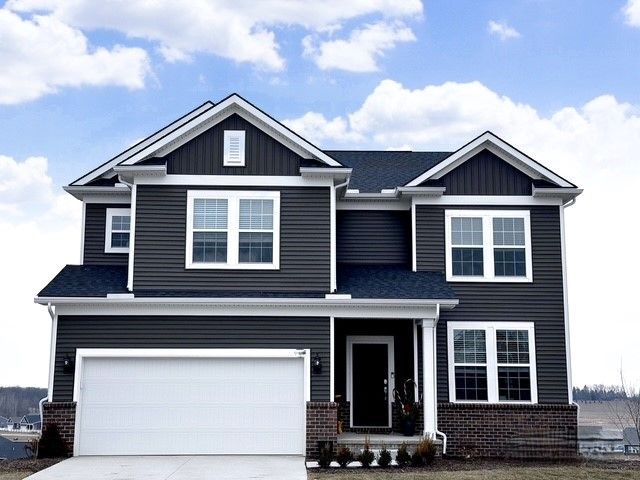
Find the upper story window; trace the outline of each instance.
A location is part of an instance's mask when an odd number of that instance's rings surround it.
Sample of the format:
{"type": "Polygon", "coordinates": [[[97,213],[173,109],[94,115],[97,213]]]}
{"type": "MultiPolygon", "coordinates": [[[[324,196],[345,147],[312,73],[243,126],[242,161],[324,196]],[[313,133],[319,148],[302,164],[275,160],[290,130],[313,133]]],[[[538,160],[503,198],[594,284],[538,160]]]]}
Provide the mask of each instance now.
{"type": "Polygon", "coordinates": [[[233,167],[235,166],[240,167],[245,167],[245,130],[224,130],[224,142],[223,165],[233,167]]]}
{"type": "Polygon", "coordinates": [[[192,268],[279,269],[280,208],[280,192],[244,191],[224,191],[198,190],[188,192],[187,214],[186,251],[185,267],[192,268]]]}
{"type": "Polygon", "coordinates": [[[508,210],[504,211],[492,210],[485,211],[477,210],[447,210],[445,214],[446,242],[446,272],[448,281],[528,282],[533,280],[531,249],[530,216],[529,211],[508,210]]]}
{"type": "Polygon", "coordinates": [[[482,402],[497,403],[502,402],[537,403],[537,387],[535,361],[534,328],[533,323],[489,322],[448,322],[449,378],[450,401],[467,402],[482,402]]]}
{"type": "Polygon", "coordinates": [[[106,213],[105,240],[105,253],[129,253],[130,228],[131,212],[130,208],[107,208],[106,213]]]}

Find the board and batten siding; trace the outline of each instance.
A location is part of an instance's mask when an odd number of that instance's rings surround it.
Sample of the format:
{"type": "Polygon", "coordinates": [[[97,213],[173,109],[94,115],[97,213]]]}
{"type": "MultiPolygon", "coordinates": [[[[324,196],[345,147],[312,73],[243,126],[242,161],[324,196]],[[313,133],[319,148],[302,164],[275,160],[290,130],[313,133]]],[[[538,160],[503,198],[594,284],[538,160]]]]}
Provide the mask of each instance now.
{"type": "Polygon", "coordinates": [[[436,181],[426,182],[426,185],[442,186],[446,188],[444,195],[532,195],[532,179],[522,172],[503,160],[493,153],[487,150],[483,150],[476,155],[436,181]]]}
{"type": "Polygon", "coordinates": [[[280,270],[232,269],[185,269],[185,258],[187,190],[244,189],[240,188],[209,188],[201,187],[140,185],[137,189],[134,284],[135,290],[243,291],[255,291],[328,292],[330,288],[330,188],[320,187],[261,188],[260,190],[279,190],[281,210],[280,227],[280,270]]]}
{"type": "Polygon", "coordinates": [[[327,401],[329,397],[330,328],[328,317],[233,317],[187,316],[59,316],[58,321],[55,362],[53,401],[58,402],[73,401],[74,373],[63,373],[64,356],[75,358],[76,348],[261,348],[310,349],[312,357],[319,354],[323,364],[322,374],[311,374],[311,397],[313,401],[327,401]]]}
{"type": "MultiPolygon", "coordinates": [[[[442,311],[437,329],[437,354],[438,398],[440,402],[448,402],[448,376],[446,327],[448,321],[513,321],[534,322],[535,327],[537,367],[538,399],[540,404],[568,403],[564,318],[563,281],[559,206],[530,207],[533,272],[533,283],[450,282],[451,286],[460,302],[453,311],[442,311]]],[[[418,206],[416,212],[417,227],[416,234],[417,270],[445,271],[445,211],[444,207],[418,206]]],[[[496,207],[476,207],[487,210],[496,207]]]]}
{"type": "Polygon", "coordinates": [[[237,114],[233,114],[163,157],[167,160],[167,174],[210,175],[279,175],[290,176],[299,175],[301,157],[266,133],[237,114]],[[224,130],[245,130],[245,167],[223,167],[224,130]]]}
{"type": "Polygon", "coordinates": [[[87,203],[85,207],[84,241],[83,264],[88,265],[127,265],[128,261],[128,253],[105,253],[106,208],[130,208],[129,204],[107,204],[87,203]]]}
{"type": "Polygon", "coordinates": [[[407,211],[379,210],[337,210],[337,261],[342,263],[361,264],[401,264],[408,265],[411,257],[411,213],[407,211]]]}

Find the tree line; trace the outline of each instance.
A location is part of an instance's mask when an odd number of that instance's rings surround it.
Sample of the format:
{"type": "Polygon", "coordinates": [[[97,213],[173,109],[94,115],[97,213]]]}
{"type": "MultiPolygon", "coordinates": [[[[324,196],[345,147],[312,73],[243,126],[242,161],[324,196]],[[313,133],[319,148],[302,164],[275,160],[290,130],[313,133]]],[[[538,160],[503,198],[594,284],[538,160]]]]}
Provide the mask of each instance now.
{"type": "Polygon", "coordinates": [[[0,416],[6,417],[21,416],[30,413],[38,413],[38,404],[40,400],[47,395],[47,389],[43,388],[27,387],[0,387],[0,416]]]}

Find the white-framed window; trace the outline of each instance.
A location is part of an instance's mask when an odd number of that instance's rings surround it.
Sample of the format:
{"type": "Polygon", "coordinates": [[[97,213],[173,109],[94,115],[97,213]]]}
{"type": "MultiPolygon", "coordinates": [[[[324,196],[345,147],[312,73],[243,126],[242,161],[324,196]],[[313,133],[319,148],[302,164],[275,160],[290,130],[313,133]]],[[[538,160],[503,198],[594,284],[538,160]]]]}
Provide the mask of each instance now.
{"type": "Polygon", "coordinates": [[[535,334],[533,322],[448,322],[447,327],[448,348],[449,396],[451,402],[494,403],[537,403],[537,382],[535,352],[535,334]]]}
{"type": "Polygon", "coordinates": [[[445,210],[446,270],[447,281],[514,282],[533,282],[531,244],[530,212],[526,210],[445,210]]]}
{"type": "Polygon", "coordinates": [[[224,130],[224,142],[223,165],[233,167],[245,167],[245,130],[224,130]]]}
{"type": "Polygon", "coordinates": [[[185,268],[222,269],[279,269],[280,231],[280,192],[253,191],[190,190],[187,194],[187,223],[185,268]]]}
{"type": "Polygon", "coordinates": [[[106,214],[105,237],[105,253],[129,253],[131,213],[131,208],[106,208],[106,214]]]}

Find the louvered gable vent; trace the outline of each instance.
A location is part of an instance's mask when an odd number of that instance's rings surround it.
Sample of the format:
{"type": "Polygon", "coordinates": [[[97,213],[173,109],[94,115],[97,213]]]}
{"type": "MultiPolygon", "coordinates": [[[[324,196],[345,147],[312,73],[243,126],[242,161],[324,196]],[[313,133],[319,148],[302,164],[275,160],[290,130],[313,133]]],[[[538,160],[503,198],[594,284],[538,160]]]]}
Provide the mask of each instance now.
{"type": "Polygon", "coordinates": [[[224,130],[224,166],[245,166],[245,130],[224,130]]]}

